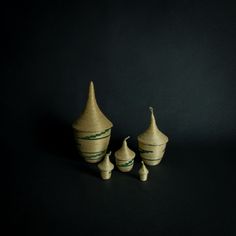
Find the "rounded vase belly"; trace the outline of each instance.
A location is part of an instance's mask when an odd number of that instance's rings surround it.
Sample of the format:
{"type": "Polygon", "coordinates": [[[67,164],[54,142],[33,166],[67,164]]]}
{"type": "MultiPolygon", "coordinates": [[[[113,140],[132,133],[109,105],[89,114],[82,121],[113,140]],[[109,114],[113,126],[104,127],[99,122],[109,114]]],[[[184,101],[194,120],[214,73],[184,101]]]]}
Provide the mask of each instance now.
{"type": "Polygon", "coordinates": [[[77,145],[78,150],[80,154],[85,160],[86,162],[91,163],[95,163],[100,162],[105,155],[107,150],[110,139],[111,133],[111,129],[101,130],[103,131],[93,132],[84,132],[75,130],[75,138],[77,145]]]}
{"type": "Polygon", "coordinates": [[[145,144],[141,142],[138,142],[140,155],[145,164],[146,164],[150,166],[154,166],[160,163],[163,157],[165,150],[166,144],[158,145],[153,145],[145,144]]]}

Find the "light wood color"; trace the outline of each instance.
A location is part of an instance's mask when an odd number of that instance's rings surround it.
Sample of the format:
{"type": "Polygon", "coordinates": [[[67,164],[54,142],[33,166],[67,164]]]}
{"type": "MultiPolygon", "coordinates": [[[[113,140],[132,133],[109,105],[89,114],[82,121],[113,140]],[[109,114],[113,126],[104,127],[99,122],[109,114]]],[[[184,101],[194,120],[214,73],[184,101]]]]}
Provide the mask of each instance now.
{"type": "Polygon", "coordinates": [[[118,169],[122,172],[130,172],[133,167],[135,155],[135,152],[130,149],[127,144],[127,141],[130,137],[131,136],[127,136],[123,141],[121,148],[117,151],[115,153],[116,165],[118,169]]]}
{"type": "Polygon", "coordinates": [[[142,165],[138,172],[139,173],[139,177],[141,181],[147,181],[148,176],[149,172],[145,165],[143,161],[142,162],[141,161],[142,165]]]}
{"type": "Polygon", "coordinates": [[[106,154],[103,160],[103,161],[98,164],[98,167],[100,171],[101,177],[103,180],[107,180],[111,178],[112,170],[114,169],[114,165],[111,163],[109,158],[111,154],[111,152],[110,152],[106,154]]]}
{"type": "Polygon", "coordinates": [[[111,122],[102,112],[98,106],[96,101],[94,85],[92,81],[90,83],[88,97],[86,105],[84,110],[81,115],[73,124],[74,132],[77,145],[79,152],[86,161],[90,163],[95,163],[99,162],[103,158],[105,154],[110,140],[111,130],[113,126],[111,122]]]}
{"type": "Polygon", "coordinates": [[[145,164],[152,166],[159,164],[163,157],[165,151],[166,145],[168,141],[168,137],[159,130],[156,124],[156,121],[154,115],[153,109],[154,108],[150,107],[151,117],[150,124],[148,128],[148,129],[138,136],[138,143],[140,154],[141,157],[145,164]]]}

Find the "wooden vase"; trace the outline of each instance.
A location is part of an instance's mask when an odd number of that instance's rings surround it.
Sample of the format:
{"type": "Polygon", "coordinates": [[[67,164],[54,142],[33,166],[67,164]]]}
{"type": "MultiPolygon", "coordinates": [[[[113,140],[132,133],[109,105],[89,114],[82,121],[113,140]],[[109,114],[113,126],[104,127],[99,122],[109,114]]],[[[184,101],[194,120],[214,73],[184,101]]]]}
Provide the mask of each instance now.
{"type": "Polygon", "coordinates": [[[107,154],[106,154],[103,160],[103,161],[98,164],[98,169],[99,167],[101,177],[103,180],[107,180],[111,178],[112,172],[113,168],[114,170],[114,166],[111,162],[109,158],[111,154],[111,152],[107,154]]]}
{"type": "Polygon", "coordinates": [[[73,127],[75,135],[75,138],[80,155],[84,158],[86,162],[92,163],[96,163],[102,160],[106,153],[110,139],[111,133],[111,129],[113,125],[106,117],[102,112],[98,106],[96,100],[94,86],[93,82],[90,82],[88,97],[88,99],[84,110],[80,117],[73,123],[73,127]]]}
{"type": "Polygon", "coordinates": [[[143,161],[142,160],[142,165],[138,172],[139,173],[139,177],[141,181],[147,181],[148,176],[149,172],[145,165],[143,161]]]}
{"type": "Polygon", "coordinates": [[[150,107],[151,115],[150,125],[149,126],[147,130],[138,136],[138,143],[140,155],[145,164],[152,166],[159,164],[162,159],[165,152],[166,145],[168,141],[168,137],[159,130],[157,126],[152,107],[150,107]]]}
{"type": "Polygon", "coordinates": [[[115,156],[116,164],[117,168],[122,172],[130,172],[133,167],[134,162],[135,152],[134,152],[128,147],[127,143],[127,139],[131,138],[129,136],[124,139],[122,146],[119,150],[115,152],[115,156]]]}

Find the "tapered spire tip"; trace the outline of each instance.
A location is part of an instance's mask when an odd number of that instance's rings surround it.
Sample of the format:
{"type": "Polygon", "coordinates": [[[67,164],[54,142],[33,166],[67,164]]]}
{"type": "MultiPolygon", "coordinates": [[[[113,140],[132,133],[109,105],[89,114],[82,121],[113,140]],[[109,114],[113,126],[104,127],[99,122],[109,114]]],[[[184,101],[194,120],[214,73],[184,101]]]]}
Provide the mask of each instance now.
{"type": "Polygon", "coordinates": [[[149,108],[152,114],[153,114],[153,107],[150,106],[149,108]]]}
{"type": "Polygon", "coordinates": [[[94,85],[93,81],[90,81],[89,90],[91,93],[93,91],[94,93],[94,85]]]}

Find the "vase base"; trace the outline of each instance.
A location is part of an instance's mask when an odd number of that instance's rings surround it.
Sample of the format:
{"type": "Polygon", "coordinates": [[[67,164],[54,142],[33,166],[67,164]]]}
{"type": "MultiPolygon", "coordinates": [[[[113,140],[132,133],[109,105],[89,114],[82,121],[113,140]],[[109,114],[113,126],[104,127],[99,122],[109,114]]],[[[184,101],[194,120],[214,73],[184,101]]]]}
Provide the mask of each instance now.
{"type": "Polygon", "coordinates": [[[146,165],[150,166],[154,166],[158,165],[161,161],[161,159],[157,160],[150,160],[142,159],[146,165]]]}
{"type": "Polygon", "coordinates": [[[84,160],[88,163],[93,163],[91,164],[98,163],[104,158],[102,157],[95,159],[84,158],[84,160]]]}

